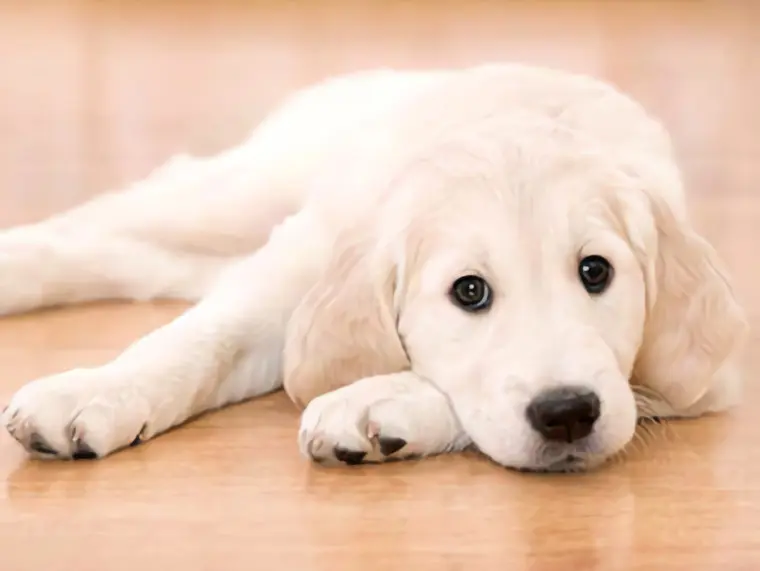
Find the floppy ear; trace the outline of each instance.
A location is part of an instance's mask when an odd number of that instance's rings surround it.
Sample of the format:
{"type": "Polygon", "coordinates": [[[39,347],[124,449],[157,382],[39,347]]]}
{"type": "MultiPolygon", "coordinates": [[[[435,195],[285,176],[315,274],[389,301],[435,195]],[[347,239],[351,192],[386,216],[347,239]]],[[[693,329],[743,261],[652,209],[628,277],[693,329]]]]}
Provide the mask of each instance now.
{"type": "Polygon", "coordinates": [[[747,331],[744,312],[736,300],[714,248],[692,229],[685,215],[663,201],[651,200],[657,233],[657,254],[647,267],[647,289],[650,302],[643,340],[634,369],[634,381],[654,390],[664,398],[676,414],[685,413],[709,393],[713,393],[712,399],[725,399],[720,394],[735,388],[720,385],[737,381],[734,366],[747,331]]]}
{"type": "Polygon", "coordinates": [[[315,397],[369,376],[399,372],[409,368],[409,362],[396,329],[397,318],[394,303],[398,272],[387,248],[378,247],[378,241],[369,239],[367,230],[357,227],[341,236],[335,241],[335,249],[322,276],[301,302],[291,317],[286,335],[284,355],[284,388],[292,400],[299,406],[304,407],[315,397]]]}

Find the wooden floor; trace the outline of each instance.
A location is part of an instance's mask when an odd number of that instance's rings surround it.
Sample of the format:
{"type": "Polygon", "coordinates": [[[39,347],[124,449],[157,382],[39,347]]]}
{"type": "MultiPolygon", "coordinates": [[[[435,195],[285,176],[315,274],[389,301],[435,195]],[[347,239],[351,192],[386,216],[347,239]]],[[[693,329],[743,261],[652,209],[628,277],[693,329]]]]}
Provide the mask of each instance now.
{"type": "MultiPolygon", "coordinates": [[[[755,326],[760,318],[760,24],[760,2],[720,1],[553,2],[455,1],[216,2],[68,0],[0,1],[0,225],[32,221],[141,176],[175,152],[209,153],[239,141],[283,93],[326,75],[365,67],[455,65],[515,59],[593,73],[616,82],[661,116],[675,136],[698,226],[716,245],[732,269],[755,326]]],[[[754,334],[748,354],[749,386],[744,406],[731,415],[650,428],[632,448],[626,460],[585,475],[543,476],[512,473],[474,456],[448,457],[376,467],[318,468],[301,459],[296,448],[297,414],[281,394],[212,414],[152,442],[100,462],[44,463],[30,461],[9,437],[0,434],[0,571],[220,570],[568,570],[760,570],[760,398],[758,336],[754,334]]],[[[182,305],[84,307],[0,320],[0,405],[26,380],[71,367],[104,362],[140,335],[172,318],[182,305]]]]}

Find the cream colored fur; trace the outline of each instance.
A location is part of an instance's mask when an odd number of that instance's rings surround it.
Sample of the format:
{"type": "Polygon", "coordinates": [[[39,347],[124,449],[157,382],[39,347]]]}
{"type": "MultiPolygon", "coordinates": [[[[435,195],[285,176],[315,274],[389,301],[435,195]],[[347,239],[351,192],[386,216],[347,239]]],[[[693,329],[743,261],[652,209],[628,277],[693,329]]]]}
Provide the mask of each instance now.
{"type": "Polygon", "coordinates": [[[374,461],[458,450],[471,443],[502,465],[527,469],[554,469],[568,453],[580,459],[579,468],[592,467],[624,448],[633,436],[637,415],[690,416],[727,408],[740,400],[740,374],[735,364],[747,326],[713,250],[689,224],[682,186],[665,130],[638,105],[610,86],[588,77],[516,65],[494,65],[462,70],[408,72],[372,71],[329,80],[293,95],[241,145],[212,158],[176,157],[138,184],[34,225],[11,229],[0,235],[0,310],[6,314],[89,300],[179,298],[201,302],[174,321],[138,341],[112,362],[33,381],[16,392],[2,418],[9,432],[33,454],[44,458],[103,457],[134,442],[147,440],[199,413],[283,388],[304,410],[299,440],[302,451],[313,459],[374,461]],[[569,383],[585,385],[600,395],[602,414],[584,447],[547,447],[526,422],[525,407],[540,390],[569,383]],[[495,303],[486,314],[471,315],[454,306],[446,295],[452,280],[468,270],[488,275],[495,303]],[[607,256],[616,269],[610,290],[594,299],[580,286],[575,269],[580,255],[607,256]]]}

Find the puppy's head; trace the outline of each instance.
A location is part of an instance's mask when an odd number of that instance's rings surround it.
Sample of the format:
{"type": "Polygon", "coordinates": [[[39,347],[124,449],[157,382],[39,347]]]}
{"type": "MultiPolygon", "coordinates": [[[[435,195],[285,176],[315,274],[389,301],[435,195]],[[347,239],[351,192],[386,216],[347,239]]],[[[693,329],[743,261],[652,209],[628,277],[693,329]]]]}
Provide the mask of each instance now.
{"type": "Polygon", "coordinates": [[[553,154],[546,147],[538,157],[517,152],[509,165],[470,158],[425,162],[407,170],[381,207],[339,236],[331,264],[294,316],[287,353],[286,388],[303,405],[311,398],[366,376],[411,369],[445,392],[465,431],[481,451],[504,466],[530,470],[576,470],[592,467],[624,448],[633,437],[637,418],[637,386],[646,388],[648,407],[671,413],[688,412],[720,384],[745,330],[743,316],[717,263],[713,249],[690,228],[682,202],[677,171],[669,162],[634,156],[610,158],[603,153],[567,153],[567,146],[553,154]]]}

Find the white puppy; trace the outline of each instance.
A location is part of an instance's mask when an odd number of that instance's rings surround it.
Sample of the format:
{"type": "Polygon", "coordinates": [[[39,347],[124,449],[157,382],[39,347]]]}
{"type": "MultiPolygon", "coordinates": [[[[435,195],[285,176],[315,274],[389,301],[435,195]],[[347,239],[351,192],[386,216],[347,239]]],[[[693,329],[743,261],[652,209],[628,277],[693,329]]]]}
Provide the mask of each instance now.
{"type": "Polygon", "coordinates": [[[439,453],[473,445],[501,465],[528,470],[576,470],[590,468],[623,449],[633,436],[638,415],[685,416],[724,409],[737,401],[740,381],[735,365],[747,325],[711,247],[689,226],[680,178],[665,130],[637,104],[602,82],[568,73],[515,65],[493,65],[464,70],[417,72],[374,71],[334,79],[295,94],[240,146],[210,159],[178,157],[132,188],[106,195],[60,216],[0,234],[0,310],[4,313],[105,298],[203,300],[182,316],[135,343],[115,360],[98,368],[74,370],[26,384],[12,399],[2,418],[7,429],[30,453],[47,458],[94,458],[151,438],[199,413],[282,388],[304,409],[299,439],[302,451],[316,461],[356,463],[439,453]]]}

